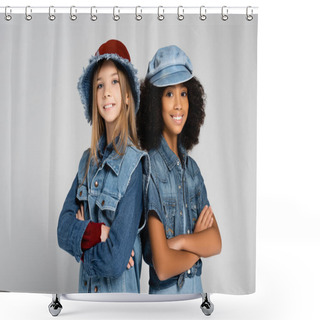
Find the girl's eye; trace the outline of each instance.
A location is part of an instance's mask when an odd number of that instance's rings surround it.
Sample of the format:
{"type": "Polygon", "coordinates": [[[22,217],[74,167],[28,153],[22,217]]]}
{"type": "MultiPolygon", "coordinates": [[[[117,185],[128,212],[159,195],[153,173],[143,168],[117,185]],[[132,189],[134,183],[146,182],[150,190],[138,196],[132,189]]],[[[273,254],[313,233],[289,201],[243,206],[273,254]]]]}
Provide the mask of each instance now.
{"type": "Polygon", "coordinates": [[[103,87],[103,83],[102,85],[101,83],[97,85],[97,89],[101,89],[103,87]]]}
{"type": "Polygon", "coordinates": [[[165,95],[168,97],[172,97],[173,95],[174,94],[170,91],[168,91],[165,95]]]}
{"type": "Polygon", "coordinates": [[[119,80],[115,79],[112,81],[112,84],[116,84],[119,83],[119,80]]]}
{"type": "Polygon", "coordinates": [[[181,95],[183,97],[187,97],[188,96],[187,92],[182,92],[181,95]]]}

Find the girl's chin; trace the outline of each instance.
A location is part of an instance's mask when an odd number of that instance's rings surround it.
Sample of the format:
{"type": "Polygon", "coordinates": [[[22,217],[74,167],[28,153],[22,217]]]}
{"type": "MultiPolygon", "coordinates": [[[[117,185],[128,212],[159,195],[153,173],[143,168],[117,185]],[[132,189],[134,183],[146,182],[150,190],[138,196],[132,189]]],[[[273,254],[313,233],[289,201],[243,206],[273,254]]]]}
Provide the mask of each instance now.
{"type": "Polygon", "coordinates": [[[172,134],[178,135],[182,132],[183,128],[183,125],[179,126],[175,126],[172,130],[169,130],[173,133],[172,134]]]}
{"type": "Polygon", "coordinates": [[[175,137],[176,137],[181,134],[182,130],[182,129],[178,130],[165,130],[163,131],[163,135],[165,135],[172,138],[175,137]]]}

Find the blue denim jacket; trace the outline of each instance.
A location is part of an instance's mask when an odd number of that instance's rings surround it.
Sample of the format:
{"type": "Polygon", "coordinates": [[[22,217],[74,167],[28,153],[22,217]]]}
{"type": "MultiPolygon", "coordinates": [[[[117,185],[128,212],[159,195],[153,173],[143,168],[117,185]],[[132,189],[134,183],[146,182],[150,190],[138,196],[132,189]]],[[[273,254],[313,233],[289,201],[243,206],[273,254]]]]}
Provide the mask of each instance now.
{"type": "MultiPolygon", "coordinates": [[[[98,244],[84,252],[84,262],[81,261],[79,279],[79,292],[140,292],[141,258],[142,254],[140,236],[139,232],[144,224],[139,226],[143,210],[143,194],[145,194],[149,178],[149,159],[147,154],[131,145],[127,146],[125,155],[120,158],[110,144],[102,154],[98,167],[92,158],[86,179],[84,179],[89,151],[85,151],[80,161],[77,176],[67,197],[60,216],[58,226],[58,238],[59,246],[75,257],[75,259],[79,262],[83,253],[81,249],[81,240],[89,221],[105,223],[110,229],[108,240],[98,244]],[[75,216],[81,202],[84,206],[85,221],[77,220],[75,216]],[[134,260],[134,266],[128,270],[126,267],[133,249],[135,253],[134,260]]],[[[99,140],[99,150],[104,150],[105,138],[99,140]]]]}
{"type": "MultiPolygon", "coordinates": [[[[196,163],[187,153],[185,149],[180,146],[179,151],[181,160],[172,152],[163,136],[160,145],[158,149],[154,149],[149,152],[151,167],[151,177],[148,189],[147,198],[147,207],[146,212],[155,211],[163,224],[168,239],[181,234],[186,234],[193,233],[196,222],[200,213],[205,205],[209,205],[204,181],[199,168],[196,163]]],[[[196,275],[201,275],[202,265],[201,259],[190,269],[185,272],[164,281],[159,280],[152,264],[152,254],[147,227],[143,234],[143,253],[144,259],[149,266],[150,279],[149,284],[152,289],[156,290],[167,288],[176,284],[181,288],[183,286],[185,277],[191,278],[196,275]]]]}

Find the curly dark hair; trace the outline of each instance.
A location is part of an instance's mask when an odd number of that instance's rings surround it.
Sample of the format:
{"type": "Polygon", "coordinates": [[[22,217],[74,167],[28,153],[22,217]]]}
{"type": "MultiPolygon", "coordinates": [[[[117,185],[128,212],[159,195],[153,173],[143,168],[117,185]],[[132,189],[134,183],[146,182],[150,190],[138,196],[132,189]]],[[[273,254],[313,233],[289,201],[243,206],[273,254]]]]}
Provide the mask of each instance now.
{"type": "MultiPolygon", "coordinates": [[[[141,92],[140,107],[137,116],[137,132],[141,148],[145,149],[148,151],[159,147],[164,126],[162,115],[162,107],[161,100],[165,87],[156,87],[151,84],[149,80],[146,80],[141,83],[141,92]]],[[[191,150],[195,145],[199,143],[199,138],[200,128],[204,121],[205,115],[205,99],[206,99],[203,87],[197,78],[193,76],[193,78],[185,82],[184,83],[188,91],[189,110],[187,119],[183,129],[178,138],[178,142],[187,150],[191,150]]]]}

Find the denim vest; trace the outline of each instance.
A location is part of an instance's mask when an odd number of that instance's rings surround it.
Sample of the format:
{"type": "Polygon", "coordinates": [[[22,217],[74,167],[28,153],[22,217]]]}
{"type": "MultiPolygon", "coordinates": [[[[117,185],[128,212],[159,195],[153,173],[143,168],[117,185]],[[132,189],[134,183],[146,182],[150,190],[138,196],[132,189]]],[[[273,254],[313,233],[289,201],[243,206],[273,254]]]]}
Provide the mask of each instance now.
{"type": "MultiPolygon", "coordinates": [[[[149,159],[147,154],[132,145],[128,144],[126,150],[125,155],[120,157],[114,150],[97,165],[92,158],[86,178],[84,180],[90,150],[85,151],[80,161],[77,177],[78,181],[77,198],[84,206],[85,220],[89,220],[95,222],[103,222],[107,226],[111,227],[117,213],[117,206],[124,195],[130,182],[131,176],[141,160],[142,161],[143,169],[143,193],[145,194],[148,183],[150,168],[149,159]]],[[[124,270],[122,273],[107,277],[100,274],[98,270],[103,270],[103,263],[99,259],[99,253],[90,253],[89,250],[85,252],[84,261],[80,266],[79,283],[79,292],[140,292],[140,280],[142,253],[140,236],[139,232],[144,226],[143,224],[137,232],[133,247],[134,253],[134,266],[129,269],[124,270]],[[94,267],[87,262],[87,260],[94,261],[94,267]]],[[[106,142],[102,138],[99,143],[101,148],[106,142]]],[[[143,208],[141,204],[141,211],[135,213],[138,215],[142,214],[143,208]]],[[[127,228],[132,227],[129,220],[127,228]]]]}
{"type": "MultiPolygon", "coordinates": [[[[185,149],[180,146],[179,151],[181,161],[172,151],[165,140],[162,136],[160,145],[158,149],[154,149],[149,152],[151,167],[151,177],[148,189],[147,202],[147,213],[153,210],[157,213],[164,226],[167,240],[181,234],[188,234],[193,233],[196,222],[204,206],[209,204],[203,178],[199,168],[196,163],[187,153],[185,149]]],[[[148,230],[145,230],[143,237],[144,244],[143,249],[144,260],[150,265],[149,271],[150,275],[149,285],[154,289],[164,289],[176,284],[181,288],[183,286],[185,277],[193,277],[196,275],[201,275],[202,267],[201,259],[190,269],[179,275],[173,277],[164,281],[160,281],[157,276],[152,264],[152,253],[148,234],[148,230]]]]}

